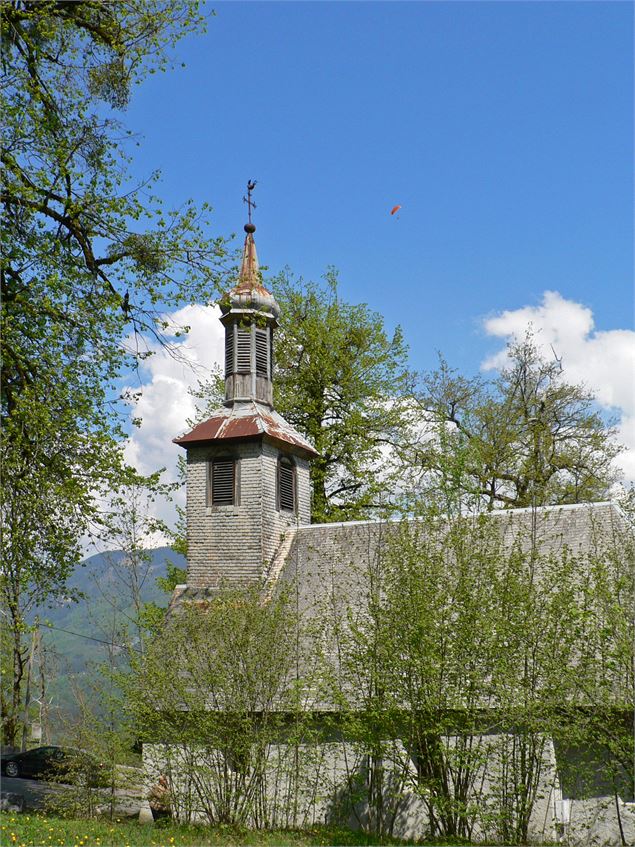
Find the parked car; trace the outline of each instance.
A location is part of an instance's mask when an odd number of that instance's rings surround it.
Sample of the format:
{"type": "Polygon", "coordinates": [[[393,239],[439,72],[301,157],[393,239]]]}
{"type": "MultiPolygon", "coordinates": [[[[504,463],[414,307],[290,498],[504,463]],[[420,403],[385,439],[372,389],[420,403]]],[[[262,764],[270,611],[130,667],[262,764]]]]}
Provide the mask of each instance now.
{"type": "Polygon", "coordinates": [[[89,753],[78,749],[55,746],[42,746],[25,752],[21,752],[2,757],[0,761],[0,769],[2,774],[8,777],[15,777],[50,780],[87,780],[90,785],[99,785],[105,783],[105,777],[103,765],[89,753]]]}

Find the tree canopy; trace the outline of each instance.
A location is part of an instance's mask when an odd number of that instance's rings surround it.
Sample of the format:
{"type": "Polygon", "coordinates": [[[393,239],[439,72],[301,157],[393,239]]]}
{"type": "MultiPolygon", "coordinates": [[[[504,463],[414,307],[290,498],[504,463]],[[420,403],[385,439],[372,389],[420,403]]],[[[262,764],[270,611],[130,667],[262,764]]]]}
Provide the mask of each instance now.
{"type": "MultiPolygon", "coordinates": [[[[19,647],[27,607],[63,592],[65,580],[80,556],[80,538],[99,517],[99,498],[132,479],[135,473],[124,464],[120,447],[122,425],[118,378],[124,367],[148,355],[142,334],[158,337],[164,328],[161,312],[181,301],[209,301],[216,291],[222,243],[207,236],[205,214],[186,202],[179,210],[165,210],[151,192],[156,173],[139,186],[130,182],[128,145],[135,140],[116,118],[143,77],[169,66],[169,50],[176,40],[204,23],[195,1],[125,0],[115,3],[46,1],[1,4],[3,145],[2,152],[2,255],[0,275],[2,302],[2,457],[4,470],[2,603],[9,609],[15,636],[13,701],[18,696],[24,656],[19,647]]],[[[11,736],[11,710],[5,711],[11,736]]]]}
{"type": "Polygon", "coordinates": [[[440,493],[444,507],[461,503],[484,504],[488,509],[566,504],[607,499],[618,473],[613,461],[623,448],[615,441],[615,432],[599,413],[592,393],[582,386],[568,383],[559,361],[545,359],[540,353],[532,336],[528,335],[522,342],[510,344],[507,365],[493,378],[468,378],[457,373],[442,358],[438,370],[424,375],[416,400],[422,425],[421,437],[408,457],[424,491],[440,493]]]}
{"type": "Polygon", "coordinates": [[[299,281],[284,273],[274,280],[274,292],[282,310],[282,322],[276,340],[275,404],[279,412],[314,444],[320,455],[312,463],[312,515],[315,522],[360,518],[390,506],[393,487],[391,476],[395,469],[388,460],[395,442],[404,437],[408,422],[405,399],[411,381],[406,362],[407,350],[400,327],[391,336],[387,333],[382,316],[364,304],[349,304],[339,296],[337,274],[330,270],[321,284],[299,281]]]}

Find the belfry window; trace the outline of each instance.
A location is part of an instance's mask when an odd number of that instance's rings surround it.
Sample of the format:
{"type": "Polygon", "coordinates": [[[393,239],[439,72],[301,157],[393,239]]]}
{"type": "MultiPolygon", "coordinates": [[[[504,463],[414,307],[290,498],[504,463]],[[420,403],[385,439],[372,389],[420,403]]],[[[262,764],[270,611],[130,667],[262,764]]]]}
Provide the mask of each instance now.
{"type": "Polygon", "coordinates": [[[278,462],[278,507],[280,511],[295,512],[296,490],[296,479],[295,468],[291,460],[285,457],[281,457],[278,462]]]}
{"type": "Polygon", "coordinates": [[[225,371],[226,377],[234,372],[234,337],[235,325],[231,324],[226,328],[225,343],[225,371]]]}
{"type": "Polygon", "coordinates": [[[258,376],[268,376],[269,369],[268,366],[268,330],[265,328],[257,328],[255,330],[256,354],[256,372],[258,376]]]}
{"type": "Polygon", "coordinates": [[[251,327],[237,326],[237,373],[249,373],[251,370],[251,327]]]}
{"type": "Polygon", "coordinates": [[[213,506],[233,505],[236,501],[236,460],[232,458],[219,458],[208,461],[208,505],[213,506]]]}

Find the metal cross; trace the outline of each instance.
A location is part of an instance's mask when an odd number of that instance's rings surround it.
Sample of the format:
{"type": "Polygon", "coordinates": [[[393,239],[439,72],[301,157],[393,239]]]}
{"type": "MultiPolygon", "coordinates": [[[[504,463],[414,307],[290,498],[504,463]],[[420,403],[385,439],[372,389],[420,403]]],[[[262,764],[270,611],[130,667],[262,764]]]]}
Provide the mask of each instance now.
{"type": "Polygon", "coordinates": [[[256,185],[257,181],[255,180],[249,180],[247,184],[247,197],[243,197],[243,202],[247,203],[248,207],[248,221],[251,225],[252,222],[251,217],[252,212],[252,208],[255,209],[256,205],[252,199],[251,194],[256,185]]]}

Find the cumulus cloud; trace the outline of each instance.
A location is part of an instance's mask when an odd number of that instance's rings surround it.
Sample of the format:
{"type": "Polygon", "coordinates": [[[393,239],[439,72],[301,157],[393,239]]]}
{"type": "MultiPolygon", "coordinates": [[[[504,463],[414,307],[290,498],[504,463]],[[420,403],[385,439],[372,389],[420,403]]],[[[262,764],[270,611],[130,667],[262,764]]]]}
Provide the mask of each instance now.
{"type": "MultiPolygon", "coordinates": [[[[125,448],[125,459],[145,475],[165,467],[164,482],[174,482],[177,478],[177,457],[184,451],[171,441],[187,429],[187,421],[195,416],[195,404],[189,390],[208,377],[212,367],[222,361],[224,345],[224,332],[219,320],[219,308],[191,305],[165,316],[172,327],[189,326],[190,332],[181,339],[175,339],[171,351],[157,343],[149,345],[153,355],[143,362],[140,374],[140,384],[131,382],[126,388],[130,394],[139,394],[138,399],[131,408],[131,415],[141,420],[140,427],[133,430],[125,448]]],[[[156,515],[169,523],[173,523],[174,507],[171,503],[155,503],[156,515]]],[[[184,506],[184,493],[182,489],[175,497],[177,503],[184,506]]],[[[163,543],[163,539],[152,539],[155,543],[163,543]]]]}
{"type": "MultiPolygon", "coordinates": [[[[562,361],[564,378],[571,383],[582,384],[592,391],[601,407],[617,416],[619,439],[629,450],[618,459],[626,481],[635,481],[635,331],[618,329],[603,331],[596,330],[591,309],[572,300],[565,299],[557,291],[545,291],[540,305],[507,310],[484,320],[484,329],[488,335],[508,342],[523,340],[528,327],[532,327],[536,342],[545,356],[553,356],[555,352],[562,361]]],[[[505,347],[483,361],[482,370],[498,369],[506,364],[506,352],[505,347]]]]}

